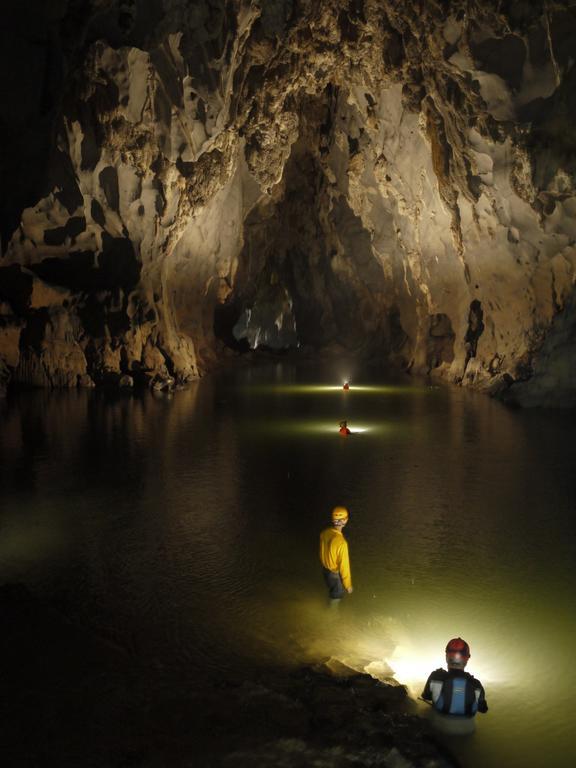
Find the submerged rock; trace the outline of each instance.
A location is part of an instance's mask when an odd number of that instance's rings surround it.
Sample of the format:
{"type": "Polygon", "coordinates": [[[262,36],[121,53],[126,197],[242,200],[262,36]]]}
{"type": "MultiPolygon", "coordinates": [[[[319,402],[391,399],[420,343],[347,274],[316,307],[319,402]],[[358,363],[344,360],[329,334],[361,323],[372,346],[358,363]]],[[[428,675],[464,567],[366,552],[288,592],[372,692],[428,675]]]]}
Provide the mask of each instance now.
{"type": "Polygon", "coordinates": [[[174,390],[176,383],[175,379],[173,377],[166,375],[159,375],[152,378],[149,385],[151,389],[155,391],[168,392],[174,390]]]}
{"type": "Polygon", "coordinates": [[[259,678],[259,688],[255,703],[254,693],[245,690],[234,692],[235,697],[240,693],[239,711],[245,712],[247,701],[252,708],[253,722],[268,723],[268,731],[256,735],[246,723],[244,735],[238,734],[238,746],[222,759],[222,766],[241,768],[250,765],[293,767],[315,765],[337,768],[351,766],[380,766],[388,768],[410,768],[414,766],[433,768],[451,768],[457,764],[434,740],[426,721],[405,713],[407,694],[402,686],[390,686],[358,673],[345,677],[335,677],[326,669],[303,668],[290,673],[276,671],[259,678]]]}
{"type": "Polygon", "coordinates": [[[134,388],[134,382],[133,377],[127,374],[123,374],[120,378],[118,383],[120,388],[134,388]]]}
{"type": "Polygon", "coordinates": [[[84,374],[79,377],[78,382],[78,386],[82,388],[94,388],[95,384],[91,377],[87,374],[84,374]]]}

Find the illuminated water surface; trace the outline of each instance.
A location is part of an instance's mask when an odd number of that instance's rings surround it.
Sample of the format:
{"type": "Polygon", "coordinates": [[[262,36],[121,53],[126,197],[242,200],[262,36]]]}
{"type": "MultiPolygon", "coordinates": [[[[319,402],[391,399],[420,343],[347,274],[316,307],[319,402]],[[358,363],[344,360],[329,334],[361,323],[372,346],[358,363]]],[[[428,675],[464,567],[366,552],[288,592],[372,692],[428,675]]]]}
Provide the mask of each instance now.
{"type": "Polygon", "coordinates": [[[443,663],[443,648],[448,638],[461,634],[473,647],[469,670],[484,682],[491,712],[477,719],[476,734],[449,743],[466,767],[571,768],[576,762],[573,716],[573,650],[576,646],[576,501],[574,419],[572,415],[516,412],[478,395],[416,383],[383,382],[359,373],[347,393],[341,387],[350,372],[280,364],[209,378],[174,396],[107,397],[98,392],[28,393],[8,401],[0,417],[0,479],[2,486],[0,582],[21,581],[46,598],[56,598],[71,617],[132,646],[149,663],[210,678],[235,675],[249,662],[301,663],[331,656],[382,677],[392,670],[417,696],[429,671],[443,663]],[[334,504],[345,504],[352,511],[348,532],[355,590],[336,618],[326,612],[317,559],[317,536],[334,504]],[[348,439],[338,436],[338,423],[345,418],[353,433],[348,439]]]}

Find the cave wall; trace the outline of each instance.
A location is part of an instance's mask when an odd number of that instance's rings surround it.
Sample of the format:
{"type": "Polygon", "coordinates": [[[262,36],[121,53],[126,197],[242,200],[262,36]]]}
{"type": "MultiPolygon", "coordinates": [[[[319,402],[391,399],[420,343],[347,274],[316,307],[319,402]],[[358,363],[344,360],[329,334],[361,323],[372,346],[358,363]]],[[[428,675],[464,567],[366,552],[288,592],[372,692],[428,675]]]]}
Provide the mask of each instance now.
{"type": "Polygon", "coordinates": [[[252,347],[332,347],[495,392],[524,404],[571,402],[576,388],[573,305],[576,258],[575,129],[575,2],[367,0],[271,0],[259,3],[246,0],[63,0],[49,5],[29,0],[12,9],[4,29],[3,94],[8,106],[0,124],[3,144],[0,279],[0,390],[10,381],[43,386],[75,386],[110,381],[128,386],[139,379],[159,386],[196,377],[228,353],[252,347]]]}

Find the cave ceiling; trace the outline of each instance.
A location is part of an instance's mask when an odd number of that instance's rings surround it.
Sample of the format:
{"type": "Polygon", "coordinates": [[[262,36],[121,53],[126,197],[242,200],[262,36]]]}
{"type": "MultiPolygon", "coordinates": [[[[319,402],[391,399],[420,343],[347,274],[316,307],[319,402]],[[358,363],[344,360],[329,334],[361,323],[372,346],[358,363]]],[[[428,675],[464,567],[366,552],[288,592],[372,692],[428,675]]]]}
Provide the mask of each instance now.
{"type": "Polygon", "coordinates": [[[104,382],[186,382],[224,359],[256,348],[356,355],[495,393],[526,405],[576,403],[576,173],[576,0],[259,0],[61,0],[11,2],[2,27],[0,330],[0,382],[39,386],[90,386],[104,382]]]}

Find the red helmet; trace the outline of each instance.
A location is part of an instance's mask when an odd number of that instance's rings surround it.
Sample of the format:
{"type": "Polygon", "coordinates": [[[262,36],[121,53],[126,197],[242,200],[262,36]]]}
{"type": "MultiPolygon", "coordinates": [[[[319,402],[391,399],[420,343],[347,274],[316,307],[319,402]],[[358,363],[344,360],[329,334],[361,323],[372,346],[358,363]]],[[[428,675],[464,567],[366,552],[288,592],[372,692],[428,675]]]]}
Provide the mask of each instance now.
{"type": "Polygon", "coordinates": [[[446,655],[447,663],[451,666],[464,667],[471,655],[469,646],[461,637],[450,639],[446,647],[446,655]]]}

